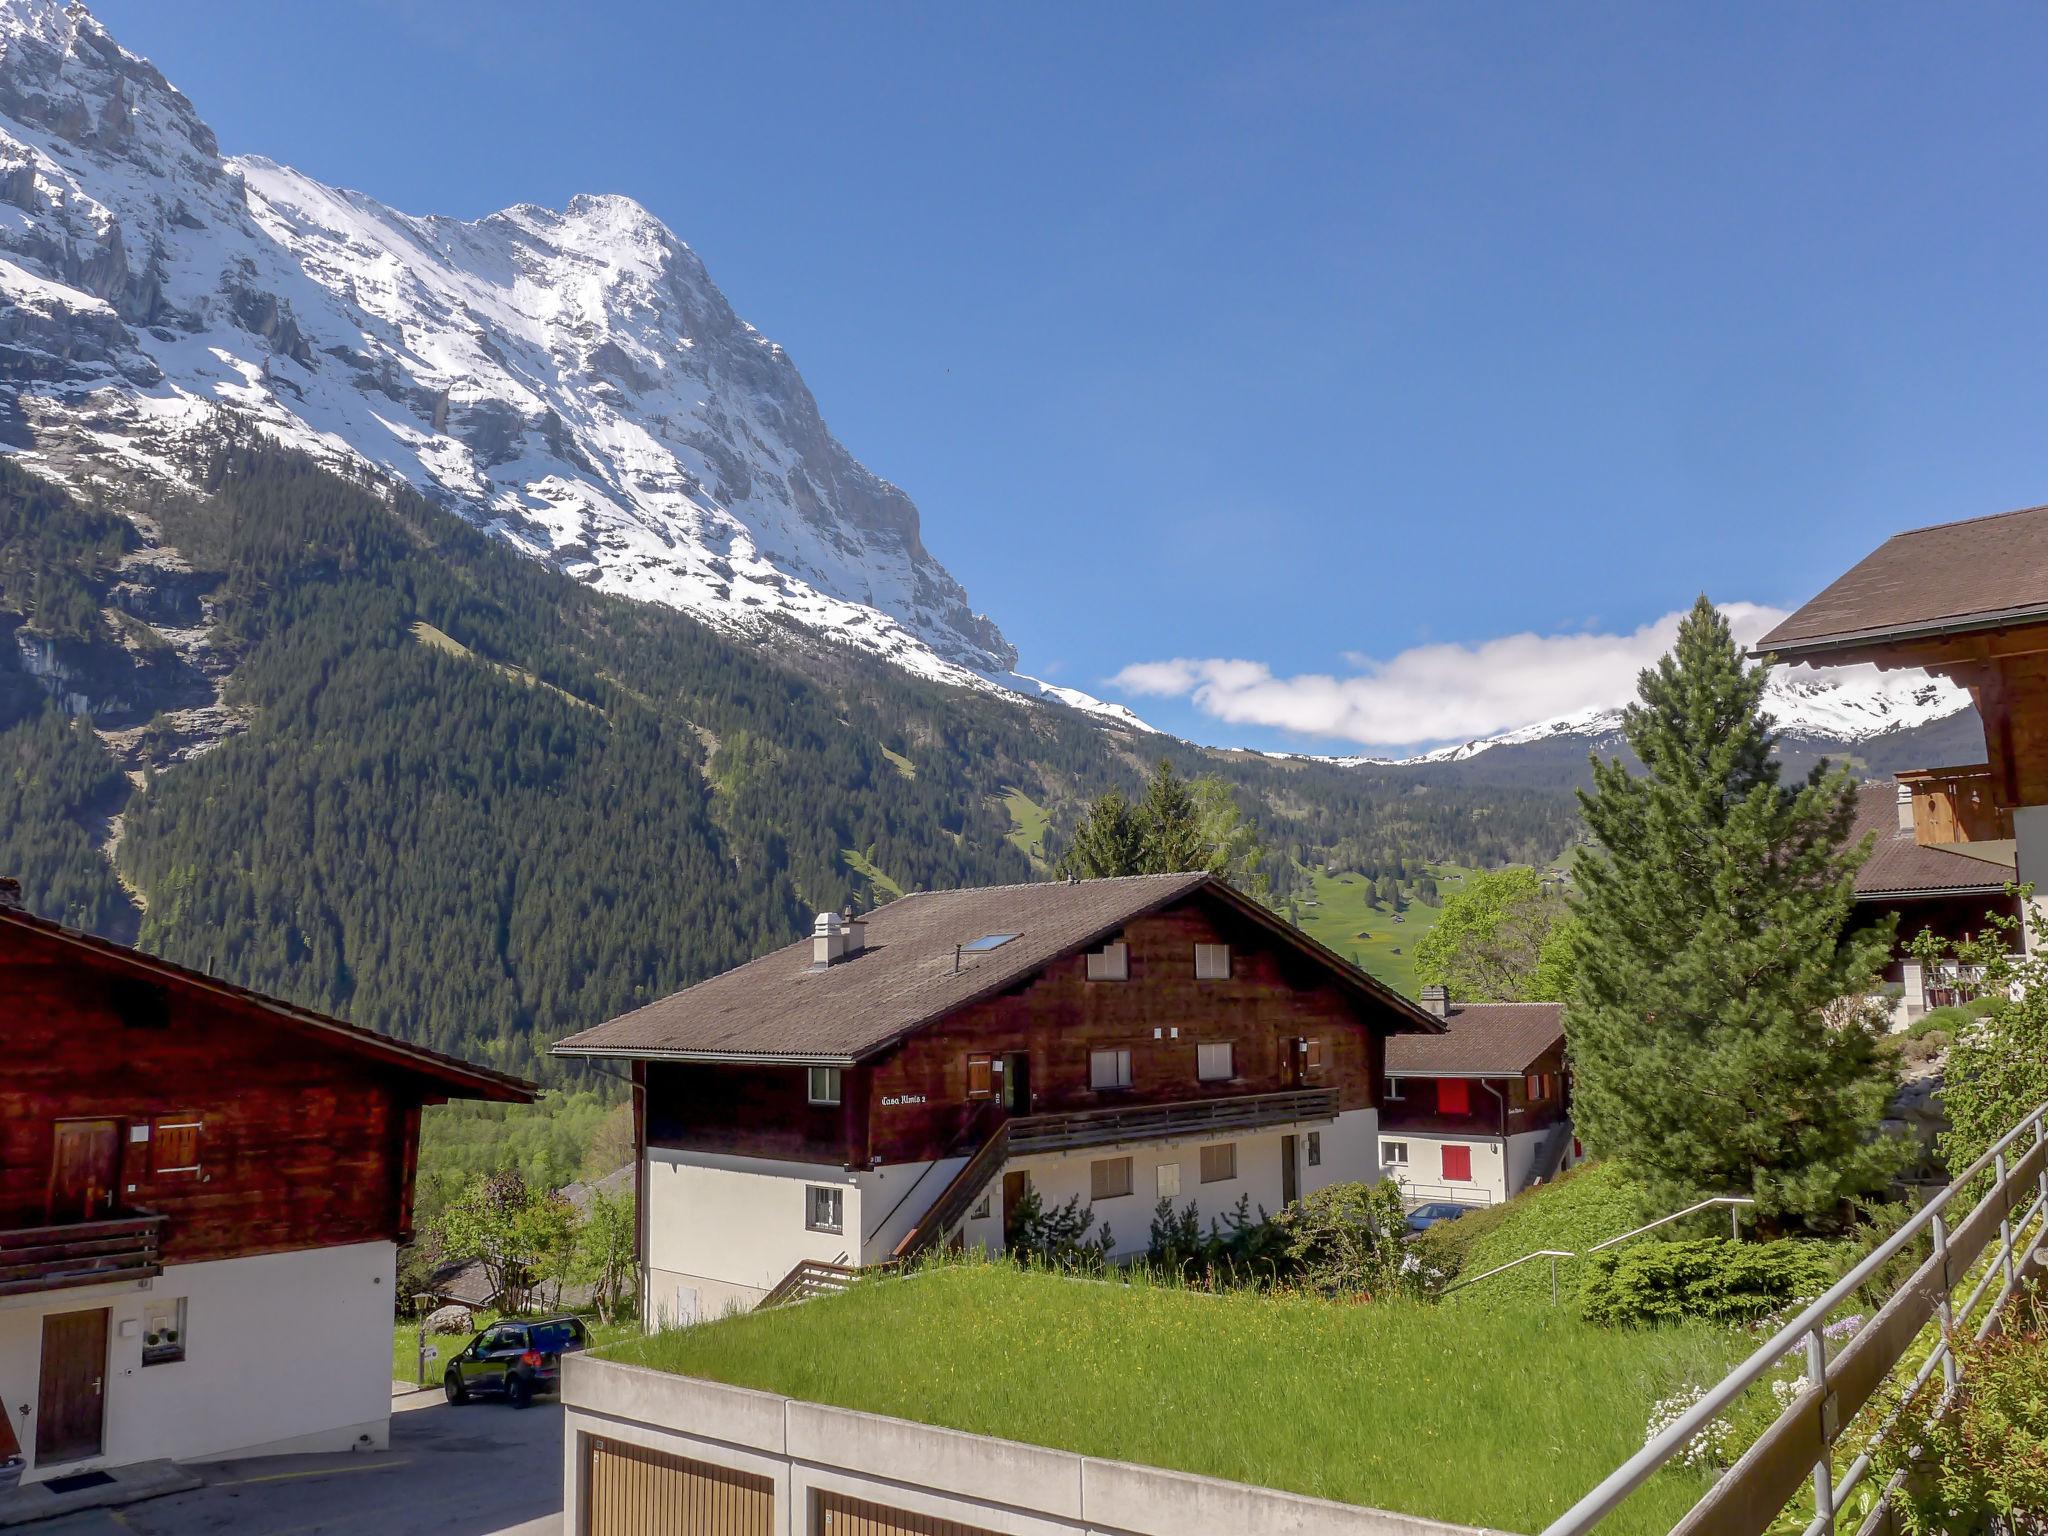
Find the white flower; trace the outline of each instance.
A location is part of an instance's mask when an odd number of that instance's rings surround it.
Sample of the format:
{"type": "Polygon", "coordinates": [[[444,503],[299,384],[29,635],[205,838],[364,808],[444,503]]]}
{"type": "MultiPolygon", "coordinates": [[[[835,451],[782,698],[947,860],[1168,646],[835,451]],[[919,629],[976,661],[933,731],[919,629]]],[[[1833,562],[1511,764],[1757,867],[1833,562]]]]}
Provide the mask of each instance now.
{"type": "MultiPolygon", "coordinates": [[[[1724,1420],[1717,1417],[1707,1423],[1685,1443],[1676,1458],[1682,1465],[1695,1470],[1706,1470],[1726,1465],[1732,1445],[1733,1427],[1724,1420]]],[[[1705,1387],[1689,1386],[1676,1395],[1660,1400],[1653,1405],[1646,1428],[1645,1446],[1675,1424],[1705,1396],[1705,1387]]]]}

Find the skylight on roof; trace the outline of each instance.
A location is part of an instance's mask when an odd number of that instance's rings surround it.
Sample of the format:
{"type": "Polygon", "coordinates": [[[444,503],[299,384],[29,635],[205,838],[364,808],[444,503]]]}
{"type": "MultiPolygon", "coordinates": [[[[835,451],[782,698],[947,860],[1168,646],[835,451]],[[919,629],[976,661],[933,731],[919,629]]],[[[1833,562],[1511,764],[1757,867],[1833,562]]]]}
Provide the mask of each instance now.
{"type": "Polygon", "coordinates": [[[1015,933],[999,933],[987,935],[963,946],[965,952],[974,953],[992,951],[1020,937],[1015,933]]]}

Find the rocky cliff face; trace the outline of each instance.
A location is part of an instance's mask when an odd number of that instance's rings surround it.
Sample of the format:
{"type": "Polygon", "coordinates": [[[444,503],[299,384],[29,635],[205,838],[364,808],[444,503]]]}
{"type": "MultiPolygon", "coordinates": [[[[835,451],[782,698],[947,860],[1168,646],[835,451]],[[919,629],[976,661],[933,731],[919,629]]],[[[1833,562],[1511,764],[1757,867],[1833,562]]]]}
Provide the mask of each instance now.
{"type": "Polygon", "coordinates": [[[92,477],[100,465],[173,476],[166,444],[203,414],[230,406],[284,441],[401,476],[533,555],[610,591],[674,605],[728,628],[758,633],[790,621],[940,679],[1040,689],[1010,675],[1017,654],[921,541],[918,511],[904,491],[870,473],[833,437],[789,356],[736,315],[691,249],[630,198],[577,196],[563,211],[522,205],[474,222],[405,215],[259,158],[222,159],[212,131],[151,64],[122,49],[82,7],[41,0],[0,1],[0,434],[64,478],[92,477]]]}

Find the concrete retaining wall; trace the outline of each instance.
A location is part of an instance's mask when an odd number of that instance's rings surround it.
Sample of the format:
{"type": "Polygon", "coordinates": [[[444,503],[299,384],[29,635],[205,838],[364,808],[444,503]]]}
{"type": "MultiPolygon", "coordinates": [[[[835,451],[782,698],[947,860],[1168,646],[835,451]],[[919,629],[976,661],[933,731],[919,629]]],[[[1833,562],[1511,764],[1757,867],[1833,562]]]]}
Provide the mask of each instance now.
{"type": "MultiPolygon", "coordinates": [[[[564,1362],[566,1532],[585,1531],[587,1440],[595,1436],[768,1477],[775,1484],[778,1536],[812,1536],[813,1491],[834,1492],[1011,1536],[1450,1536],[1475,1529],[1155,1468],[1107,1460],[825,1406],[576,1354],[564,1362]]],[[[1331,1446],[1332,1456],[1349,1455],[1349,1447],[1331,1446]]]]}

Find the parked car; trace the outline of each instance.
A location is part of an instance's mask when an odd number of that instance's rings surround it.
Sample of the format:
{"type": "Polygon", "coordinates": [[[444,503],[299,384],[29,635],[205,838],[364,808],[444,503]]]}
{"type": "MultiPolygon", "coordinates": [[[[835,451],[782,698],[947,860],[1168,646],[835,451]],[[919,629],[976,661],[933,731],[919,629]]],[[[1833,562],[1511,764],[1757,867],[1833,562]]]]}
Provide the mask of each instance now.
{"type": "Polygon", "coordinates": [[[478,1395],[501,1395],[519,1409],[528,1406],[535,1395],[558,1389],[562,1356],[589,1347],[589,1334],[584,1322],[574,1316],[564,1316],[535,1321],[503,1321],[485,1329],[451,1360],[444,1374],[444,1389],[448,1402],[459,1405],[478,1395]]]}
{"type": "Polygon", "coordinates": [[[1406,1217],[1406,1225],[1411,1233],[1420,1233],[1439,1222],[1460,1219],[1469,1208],[1456,1202],[1441,1201],[1427,1203],[1419,1206],[1406,1217]]]}

